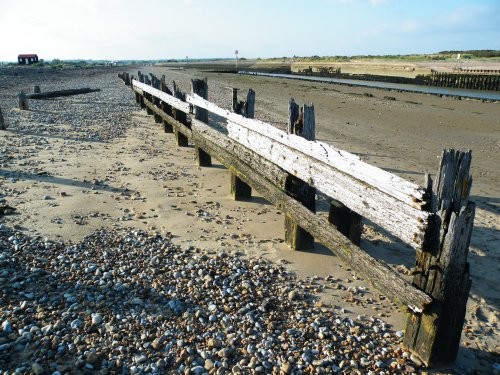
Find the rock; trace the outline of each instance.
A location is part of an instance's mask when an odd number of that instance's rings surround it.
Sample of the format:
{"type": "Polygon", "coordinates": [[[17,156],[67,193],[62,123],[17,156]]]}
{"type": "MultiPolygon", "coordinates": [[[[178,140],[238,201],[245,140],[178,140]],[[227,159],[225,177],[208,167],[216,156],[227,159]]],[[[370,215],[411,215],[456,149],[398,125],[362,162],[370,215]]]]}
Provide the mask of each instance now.
{"type": "Polygon", "coordinates": [[[31,371],[35,374],[37,375],[45,373],[44,372],[44,370],[42,366],[41,365],[37,363],[33,363],[31,366],[31,371]]]}
{"type": "Polygon", "coordinates": [[[97,325],[101,324],[103,320],[103,318],[101,314],[97,313],[93,314],[92,315],[92,324],[97,325]]]}
{"type": "Polygon", "coordinates": [[[293,366],[293,365],[288,362],[283,362],[280,369],[286,374],[290,374],[292,370],[293,366]]]}
{"type": "Polygon", "coordinates": [[[289,300],[294,301],[299,299],[300,298],[300,294],[298,290],[294,289],[293,290],[289,292],[288,296],[289,300]]]}
{"type": "Polygon", "coordinates": [[[4,320],[2,324],[2,331],[6,334],[8,335],[12,333],[12,325],[10,321],[8,320],[4,320]]]}
{"type": "Polygon", "coordinates": [[[210,338],[207,343],[208,347],[211,348],[220,348],[222,344],[223,343],[219,340],[214,338],[210,338]]]}
{"type": "Polygon", "coordinates": [[[80,319],[76,319],[72,321],[70,326],[71,326],[72,329],[79,329],[83,327],[83,321],[80,320],[80,319]]]}
{"type": "Polygon", "coordinates": [[[214,368],[214,363],[211,359],[207,358],[205,361],[204,365],[204,369],[208,371],[209,371],[214,368]]]}
{"type": "Polygon", "coordinates": [[[220,350],[219,349],[218,353],[217,353],[220,358],[229,358],[232,352],[233,351],[229,348],[224,348],[220,350]]]}

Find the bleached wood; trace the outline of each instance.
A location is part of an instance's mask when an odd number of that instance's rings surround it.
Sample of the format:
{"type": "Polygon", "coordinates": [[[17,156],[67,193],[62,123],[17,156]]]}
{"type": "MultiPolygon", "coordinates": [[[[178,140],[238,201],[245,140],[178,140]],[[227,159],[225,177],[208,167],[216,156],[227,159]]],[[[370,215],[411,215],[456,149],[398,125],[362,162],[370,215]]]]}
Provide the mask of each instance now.
{"type": "Polygon", "coordinates": [[[228,122],[229,137],[279,166],[290,173],[307,182],[327,195],[341,202],[354,211],[383,227],[402,240],[418,249],[422,246],[427,220],[429,213],[417,209],[406,204],[366,183],[353,178],[326,164],[299,152],[294,149],[234,123],[228,122]]]}
{"type": "MultiPolygon", "coordinates": [[[[246,118],[219,107],[196,95],[186,95],[186,102],[205,109],[228,119],[229,136],[273,162],[287,171],[309,183],[331,197],[338,200],[354,211],[380,225],[402,240],[416,248],[421,248],[429,214],[422,210],[424,189],[387,172],[363,162],[356,156],[323,143],[308,141],[292,134],[288,134],[264,122],[246,118]]],[[[186,110],[186,103],[174,101],[172,97],[141,83],[136,86],[146,92],[165,96],[162,100],[181,110],[186,110]]]]}
{"type": "Polygon", "coordinates": [[[170,105],[183,112],[188,113],[190,112],[191,108],[189,104],[178,99],[161,91],[143,83],[134,80],[132,83],[133,87],[140,89],[144,92],[148,93],[160,99],[164,102],[170,105]]]}
{"type": "Polygon", "coordinates": [[[295,135],[287,133],[265,122],[253,119],[249,119],[237,114],[224,109],[195,95],[186,95],[186,101],[199,107],[204,108],[211,112],[226,118],[236,124],[240,125],[272,139],[277,142],[285,144],[313,158],[321,161],[355,178],[365,182],[382,191],[404,202],[417,208],[421,208],[425,204],[424,199],[425,189],[388,172],[364,162],[357,156],[348,152],[336,149],[332,146],[322,142],[316,141],[312,142],[295,135]]]}
{"type": "Polygon", "coordinates": [[[200,143],[205,148],[218,160],[245,182],[254,188],[278,208],[298,222],[320,242],[332,250],[349,264],[375,287],[394,301],[417,313],[424,311],[432,301],[430,297],[410,284],[400,275],[384,263],[378,261],[354,244],[326,220],[310,210],[299,202],[286,194],[281,186],[286,182],[273,181],[268,176],[282,175],[286,180],[286,173],[280,170],[273,164],[265,160],[259,162],[260,156],[207,125],[197,120],[192,120],[193,136],[196,143],[200,143]]]}

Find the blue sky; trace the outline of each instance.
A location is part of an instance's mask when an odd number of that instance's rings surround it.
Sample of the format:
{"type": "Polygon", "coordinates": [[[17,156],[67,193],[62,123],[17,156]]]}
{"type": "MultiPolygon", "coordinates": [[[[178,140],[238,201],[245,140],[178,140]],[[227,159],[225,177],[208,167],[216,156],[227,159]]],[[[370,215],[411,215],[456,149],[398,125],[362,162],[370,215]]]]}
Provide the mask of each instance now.
{"type": "Polygon", "coordinates": [[[281,56],[431,53],[443,50],[500,49],[500,0],[311,0],[307,1],[285,0],[254,0],[250,1],[210,0],[53,0],[0,0],[0,32],[1,38],[0,61],[14,61],[19,53],[36,53],[47,60],[56,59],[149,59],[170,58],[231,57],[238,48],[241,57],[266,57],[281,56]]]}

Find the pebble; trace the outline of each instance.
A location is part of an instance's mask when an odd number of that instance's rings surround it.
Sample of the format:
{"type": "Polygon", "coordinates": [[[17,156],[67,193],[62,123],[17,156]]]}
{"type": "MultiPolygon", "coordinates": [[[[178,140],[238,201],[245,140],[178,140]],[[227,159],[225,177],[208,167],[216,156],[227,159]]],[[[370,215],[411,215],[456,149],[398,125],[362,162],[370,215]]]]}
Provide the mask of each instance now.
{"type": "MultiPolygon", "coordinates": [[[[41,368],[61,371],[59,367],[71,362],[75,369],[96,373],[113,369],[126,369],[132,373],[187,371],[193,373],[271,373],[280,371],[286,374],[306,372],[307,367],[335,371],[335,367],[378,371],[382,366],[379,360],[388,363],[402,359],[402,367],[420,367],[390,346],[399,338],[377,318],[368,324],[338,315],[333,308],[317,305],[312,297],[318,281],[298,279],[283,266],[261,258],[246,259],[228,254],[223,256],[197,253],[193,248],[186,249],[173,245],[169,239],[137,230],[96,231],[74,245],[31,238],[4,225],[0,232],[0,251],[7,251],[9,257],[0,258],[0,278],[20,282],[16,290],[11,283],[0,283],[5,298],[2,331],[22,329],[27,333],[24,352],[39,360],[41,368]],[[20,283],[34,276],[31,264],[39,264],[43,259],[44,273],[36,272],[36,283],[20,283]],[[20,292],[36,294],[29,304],[20,292]],[[2,269],[9,269],[8,275],[3,276],[2,269]],[[380,334],[375,333],[375,327],[380,327],[380,334]],[[65,286],[64,293],[59,288],[60,284],[65,286]],[[153,258],[163,261],[151,263],[153,258]]],[[[6,362],[7,358],[0,355],[0,368],[13,370],[31,363],[6,362]]],[[[0,336],[0,352],[6,353],[15,347],[3,332],[0,336]]]]}
{"type": "Polygon", "coordinates": [[[8,335],[12,333],[12,326],[9,320],[4,320],[2,324],[2,330],[4,334],[8,335]]]}

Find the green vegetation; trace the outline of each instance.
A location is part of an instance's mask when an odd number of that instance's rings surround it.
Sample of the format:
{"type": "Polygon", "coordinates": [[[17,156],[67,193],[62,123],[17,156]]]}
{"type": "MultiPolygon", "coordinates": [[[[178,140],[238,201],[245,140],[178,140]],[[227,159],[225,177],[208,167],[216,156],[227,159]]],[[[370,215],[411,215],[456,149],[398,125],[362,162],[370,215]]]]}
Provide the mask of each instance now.
{"type": "Polygon", "coordinates": [[[440,60],[447,61],[455,60],[459,52],[462,59],[493,59],[500,58],[500,50],[467,50],[465,51],[442,51],[437,53],[427,54],[392,55],[365,55],[343,56],[320,56],[316,55],[312,56],[307,56],[279,57],[263,59],[260,61],[273,62],[290,62],[294,61],[313,62],[349,62],[355,60],[388,60],[411,61],[429,61],[440,60]]]}

